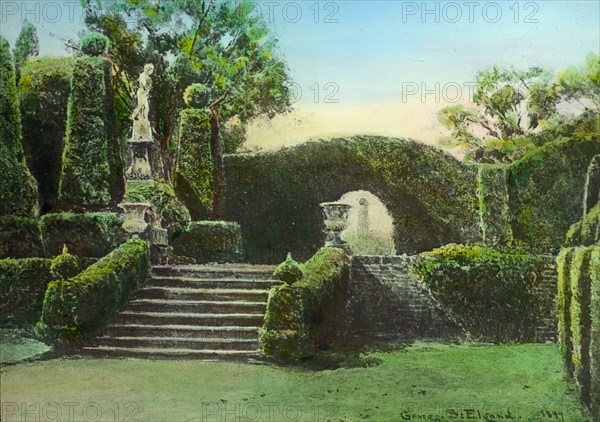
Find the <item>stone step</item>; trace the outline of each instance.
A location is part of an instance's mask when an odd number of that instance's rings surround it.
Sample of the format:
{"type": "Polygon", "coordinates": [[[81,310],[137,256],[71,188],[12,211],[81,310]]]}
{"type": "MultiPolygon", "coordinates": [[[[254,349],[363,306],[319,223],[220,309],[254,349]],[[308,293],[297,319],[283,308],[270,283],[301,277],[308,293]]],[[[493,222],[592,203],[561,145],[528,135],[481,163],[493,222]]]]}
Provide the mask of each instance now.
{"type": "Polygon", "coordinates": [[[232,326],[261,327],[264,320],[264,313],[225,313],[221,314],[207,313],[181,312],[150,312],[123,310],[118,314],[114,320],[115,323],[126,323],[149,324],[161,325],[172,324],[211,326],[232,326]]]}
{"type": "Polygon", "coordinates": [[[241,300],[266,302],[269,291],[261,289],[246,289],[218,288],[210,289],[202,288],[180,287],[148,286],[137,289],[134,298],[155,299],[201,300],[226,300],[243,301],[241,300]]]}
{"type": "Polygon", "coordinates": [[[192,300],[187,299],[183,300],[173,299],[142,299],[138,298],[130,301],[126,308],[127,310],[136,311],[158,312],[209,313],[221,314],[226,313],[235,313],[239,314],[256,313],[264,314],[266,307],[266,302],[233,301],[234,300],[222,301],[192,300]]]}
{"type": "Polygon", "coordinates": [[[258,339],[258,333],[259,327],[243,326],[211,326],[183,325],[131,324],[111,323],[104,330],[105,335],[118,337],[127,336],[136,336],[147,337],[151,336],[168,337],[202,338],[205,339],[258,339]]]}
{"type": "Polygon", "coordinates": [[[177,349],[199,349],[222,350],[256,351],[258,348],[258,339],[215,339],[176,337],[144,336],[106,336],[99,336],[88,342],[87,346],[92,347],[96,347],[103,346],[108,347],[131,348],[177,349]]]}
{"type": "Polygon", "coordinates": [[[217,279],[211,278],[179,277],[154,276],[146,282],[145,287],[173,287],[186,288],[209,289],[226,288],[230,289],[259,290],[268,290],[275,285],[281,283],[276,281],[268,279],[234,278],[225,278],[217,279]]]}
{"type": "Polygon", "coordinates": [[[273,266],[247,265],[179,265],[177,266],[156,266],[152,267],[152,274],[159,276],[168,276],[214,278],[252,278],[267,279],[271,278],[275,267],[273,266]]]}
{"type": "Polygon", "coordinates": [[[261,362],[258,351],[236,350],[192,349],[182,348],[178,349],[174,348],[169,349],[163,348],[125,347],[97,346],[86,346],[81,349],[82,354],[100,357],[129,357],[151,359],[167,358],[172,359],[176,358],[187,359],[215,361],[236,361],[253,362],[257,363],[261,362]]]}

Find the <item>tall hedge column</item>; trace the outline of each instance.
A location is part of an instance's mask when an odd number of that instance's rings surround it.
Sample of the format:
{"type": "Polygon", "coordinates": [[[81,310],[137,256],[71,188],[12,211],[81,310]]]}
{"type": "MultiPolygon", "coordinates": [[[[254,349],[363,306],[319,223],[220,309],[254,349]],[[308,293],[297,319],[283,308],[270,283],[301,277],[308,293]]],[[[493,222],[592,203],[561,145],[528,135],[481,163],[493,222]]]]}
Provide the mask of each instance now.
{"type": "Polygon", "coordinates": [[[112,132],[113,107],[112,92],[110,85],[110,67],[108,62],[103,56],[108,47],[108,39],[101,34],[92,33],[81,38],[80,49],[85,55],[76,59],[73,71],[68,109],[66,134],[59,188],[59,199],[70,204],[89,206],[100,206],[109,204],[115,194],[119,184],[119,176],[118,171],[122,166],[116,139],[112,132]]]}
{"type": "Polygon", "coordinates": [[[38,212],[37,193],[37,184],[28,169],[25,162],[22,141],[22,125],[16,88],[15,69],[8,42],[0,36],[0,175],[0,215],[15,215],[29,217],[36,216],[38,212]]]}

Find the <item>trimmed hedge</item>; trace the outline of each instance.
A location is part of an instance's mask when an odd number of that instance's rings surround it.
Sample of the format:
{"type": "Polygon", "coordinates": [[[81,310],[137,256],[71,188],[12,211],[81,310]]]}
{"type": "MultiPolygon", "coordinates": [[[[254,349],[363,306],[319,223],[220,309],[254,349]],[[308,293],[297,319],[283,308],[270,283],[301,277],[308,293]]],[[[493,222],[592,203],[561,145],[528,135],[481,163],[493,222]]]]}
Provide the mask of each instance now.
{"type": "Polygon", "coordinates": [[[592,208],[582,220],[572,225],[567,234],[566,239],[565,246],[574,246],[579,245],[588,246],[599,243],[600,239],[600,204],[598,204],[592,208]]]}
{"type": "Polygon", "coordinates": [[[558,273],[558,286],[557,303],[558,323],[560,347],[561,354],[565,363],[567,378],[572,379],[574,370],[572,357],[573,351],[571,317],[571,285],[570,270],[574,252],[574,248],[562,249],[559,254],[557,259],[558,273]]]}
{"type": "Polygon", "coordinates": [[[18,86],[19,90],[21,114],[23,129],[23,141],[27,162],[32,173],[38,182],[40,194],[43,202],[52,205],[56,203],[61,167],[61,159],[66,128],[67,106],[69,97],[70,83],[74,61],[72,57],[45,57],[28,60],[23,67],[18,86]]]}
{"type": "Polygon", "coordinates": [[[243,260],[243,256],[241,230],[240,226],[234,222],[212,221],[203,221],[199,222],[192,222],[186,230],[179,236],[174,239],[171,243],[175,255],[191,257],[195,259],[197,263],[218,262],[239,262],[243,260]]]}
{"type": "Polygon", "coordinates": [[[547,260],[534,255],[515,253],[506,253],[491,249],[476,246],[448,245],[423,254],[426,259],[422,260],[414,266],[413,270],[431,290],[434,295],[440,302],[465,321],[472,335],[496,341],[530,340],[535,338],[535,327],[549,314],[554,312],[550,309],[544,309],[540,304],[544,298],[538,296],[538,287],[547,260]]]}
{"type": "Polygon", "coordinates": [[[186,230],[191,220],[189,212],[185,206],[177,197],[172,187],[165,182],[148,180],[133,180],[126,183],[126,191],[121,202],[148,202],[154,204],[161,219],[163,228],[168,229],[170,238],[178,235],[186,230]]]}
{"type": "Polygon", "coordinates": [[[590,262],[591,296],[590,312],[591,325],[590,330],[590,387],[591,409],[596,418],[600,420],[600,246],[592,247],[590,262]]]}
{"type": "Polygon", "coordinates": [[[75,277],[67,280],[59,280],[51,282],[46,292],[43,308],[42,322],[53,329],[58,330],[64,342],[71,342],[88,336],[104,325],[107,321],[128,298],[130,294],[137,286],[141,282],[147,278],[150,268],[150,248],[148,243],[137,238],[133,238],[126,242],[75,277]]]}
{"type": "Polygon", "coordinates": [[[349,278],[350,261],[344,250],[336,248],[322,248],[307,262],[303,266],[303,277],[291,285],[285,284],[273,287],[269,293],[264,325],[260,331],[259,342],[261,353],[266,356],[281,360],[296,360],[306,358],[316,353],[322,345],[321,333],[326,326],[327,320],[334,318],[336,301],[346,288],[349,278]]]}
{"type": "Polygon", "coordinates": [[[108,38],[104,35],[98,32],[92,32],[85,35],[80,39],[79,46],[81,52],[86,55],[93,56],[101,56],[107,53],[109,48],[110,43],[108,38]]]}
{"type": "Polygon", "coordinates": [[[50,271],[51,260],[42,258],[25,258],[23,259],[6,259],[0,260],[0,296],[2,300],[0,302],[0,319],[5,319],[9,317],[15,317],[20,320],[33,321],[38,320],[41,314],[45,290],[52,279],[50,271]]]}
{"type": "Polygon", "coordinates": [[[589,406],[590,402],[590,331],[591,327],[590,310],[591,296],[590,264],[591,248],[578,247],[574,249],[570,270],[571,303],[570,311],[572,342],[572,360],[574,372],[574,377],[580,388],[580,394],[583,403],[589,406]]]}
{"type": "Polygon", "coordinates": [[[118,214],[109,212],[71,213],[71,212],[48,214],[42,216],[40,223],[42,235],[48,256],[54,256],[60,254],[65,243],[70,253],[80,256],[101,257],[105,255],[127,239],[127,235],[121,228],[122,222],[118,214]]]}
{"type": "Polygon", "coordinates": [[[38,257],[45,256],[38,219],[14,216],[0,216],[0,259],[5,258],[15,258],[38,257]]]}
{"type": "Polygon", "coordinates": [[[188,108],[181,111],[177,142],[176,165],[176,182],[175,189],[181,196],[188,207],[194,219],[198,220],[207,219],[213,212],[212,196],[213,180],[213,163],[210,140],[210,129],[209,112],[202,109],[188,108]]]}
{"type": "Polygon", "coordinates": [[[505,165],[480,165],[478,168],[478,192],[480,204],[480,223],[482,231],[482,236],[484,244],[488,246],[503,246],[510,245],[513,240],[510,210],[508,206],[509,197],[508,192],[508,173],[509,167],[505,165]]]}
{"type": "Polygon", "coordinates": [[[530,152],[512,165],[509,181],[510,204],[513,220],[512,228],[514,237],[518,244],[540,251],[548,251],[561,245],[570,226],[578,221],[581,216],[587,170],[592,159],[596,154],[600,154],[600,138],[590,136],[581,138],[571,138],[549,143],[530,152]]]}
{"type": "Polygon", "coordinates": [[[367,190],[378,196],[388,209],[394,220],[394,243],[398,253],[414,253],[429,250],[447,243],[473,241],[480,238],[477,192],[477,175],[473,170],[439,149],[410,140],[370,136],[356,136],[349,138],[310,141],[294,147],[254,154],[225,155],[226,187],[222,214],[228,221],[236,221],[241,225],[248,259],[254,262],[281,262],[288,251],[301,260],[306,260],[323,245],[323,216],[319,203],[338,200],[345,193],[358,190],[367,190]]]}
{"type": "Polygon", "coordinates": [[[18,97],[16,89],[15,70],[9,45],[5,38],[0,36],[0,175],[0,216],[7,215],[15,215],[25,217],[36,217],[38,213],[37,183],[26,166],[22,142],[22,128],[18,97]]]}
{"type": "Polygon", "coordinates": [[[68,107],[66,132],[59,186],[59,199],[69,204],[89,206],[104,206],[110,204],[124,189],[122,148],[114,132],[115,124],[113,93],[110,83],[110,63],[102,57],[82,57],[76,58],[72,75],[68,107]]]}

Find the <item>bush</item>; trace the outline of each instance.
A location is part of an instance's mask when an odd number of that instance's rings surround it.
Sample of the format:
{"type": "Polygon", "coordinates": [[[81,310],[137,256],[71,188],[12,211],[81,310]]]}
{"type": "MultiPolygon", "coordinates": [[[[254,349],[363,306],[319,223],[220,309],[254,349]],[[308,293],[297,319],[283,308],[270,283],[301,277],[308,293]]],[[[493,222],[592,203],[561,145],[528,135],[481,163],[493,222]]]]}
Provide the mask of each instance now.
{"type": "Polygon", "coordinates": [[[590,352],[590,388],[591,406],[592,412],[596,418],[600,418],[600,247],[596,246],[592,248],[590,260],[591,298],[591,302],[590,309],[591,313],[590,352]]]}
{"type": "Polygon", "coordinates": [[[466,322],[472,335],[496,341],[530,340],[535,338],[535,328],[544,318],[543,312],[552,316],[553,310],[542,308],[539,303],[543,298],[537,296],[537,288],[547,261],[534,255],[502,252],[477,246],[448,245],[424,254],[425,259],[416,264],[413,270],[431,290],[436,298],[466,322]]]}
{"type": "Polygon", "coordinates": [[[192,222],[186,230],[172,241],[172,245],[175,255],[186,256],[194,258],[198,263],[215,262],[240,262],[243,258],[241,231],[240,226],[236,223],[232,222],[214,221],[202,221],[200,222],[192,222]]]}
{"type": "Polygon", "coordinates": [[[125,195],[122,202],[148,202],[154,204],[157,212],[162,220],[162,227],[168,229],[170,237],[176,236],[184,232],[188,226],[191,220],[189,212],[183,204],[177,197],[172,187],[164,182],[148,180],[133,181],[127,183],[125,195]]]}
{"type": "Polygon", "coordinates": [[[593,156],[600,153],[600,138],[596,137],[571,138],[549,143],[529,153],[512,165],[509,181],[510,201],[513,222],[512,227],[514,238],[518,243],[538,251],[548,251],[561,245],[570,226],[581,218],[582,202],[587,170],[593,156]]]}
{"type": "Polygon", "coordinates": [[[149,244],[134,237],[75,277],[67,280],[59,280],[51,282],[46,292],[44,302],[42,320],[49,327],[59,331],[64,342],[71,342],[89,336],[104,325],[107,321],[128,298],[131,292],[136,288],[138,284],[146,279],[150,270],[149,244]]]}
{"type": "Polygon", "coordinates": [[[83,36],[80,41],[79,46],[81,52],[86,55],[93,56],[102,56],[108,52],[110,42],[108,38],[102,34],[97,32],[92,32],[83,36]]]}
{"type": "Polygon", "coordinates": [[[66,279],[71,278],[75,276],[81,272],[82,266],[79,258],[65,251],[51,260],[50,271],[53,279],[66,279]]]}
{"type": "Polygon", "coordinates": [[[279,265],[274,272],[273,277],[278,280],[283,281],[288,284],[292,284],[302,278],[303,273],[298,262],[292,259],[291,253],[288,253],[286,260],[279,265]]]}
{"type": "Polygon", "coordinates": [[[573,350],[572,357],[575,378],[580,388],[581,399],[588,407],[590,403],[590,333],[591,335],[590,304],[591,284],[589,267],[590,263],[591,248],[578,247],[574,249],[570,270],[571,300],[570,313],[573,350]]]}
{"type": "Polygon", "coordinates": [[[77,213],[66,212],[66,213],[45,214],[41,219],[41,226],[42,236],[46,246],[47,254],[53,256],[60,254],[65,243],[72,254],[80,256],[100,257],[105,255],[127,239],[127,235],[121,228],[122,222],[118,214],[109,212],[77,213]]]}
{"type": "Polygon", "coordinates": [[[7,215],[13,215],[25,217],[36,217],[38,212],[37,183],[30,173],[25,163],[22,141],[22,130],[19,103],[16,90],[15,71],[13,61],[8,42],[0,35],[0,109],[2,115],[0,119],[0,170],[2,174],[0,178],[0,216],[7,215]]]}
{"type": "Polygon", "coordinates": [[[569,247],[568,249],[562,249],[557,259],[558,271],[558,285],[557,304],[560,350],[565,366],[568,380],[573,378],[573,351],[571,319],[571,283],[570,272],[574,249],[569,247]]]}
{"type": "Polygon", "coordinates": [[[0,302],[0,318],[5,319],[9,317],[16,317],[17,319],[32,322],[40,318],[45,292],[48,284],[51,280],[50,267],[51,263],[49,259],[39,258],[25,258],[23,259],[6,259],[0,260],[0,296],[2,299],[0,302]]]}
{"type": "Polygon", "coordinates": [[[319,347],[321,332],[325,326],[327,321],[335,310],[336,301],[344,291],[348,283],[350,262],[348,257],[343,249],[333,248],[322,248],[303,267],[304,276],[299,280],[291,285],[284,284],[270,289],[264,325],[260,331],[259,341],[261,352],[266,356],[282,360],[289,360],[302,359],[313,355],[319,347]]]}
{"type": "Polygon", "coordinates": [[[473,241],[479,239],[478,200],[476,190],[476,175],[473,170],[436,148],[409,140],[370,136],[357,136],[349,138],[307,142],[294,147],[254,154],[225,155],[225,174],[226,178],[223,215],[229,220],[238,222],[241,226],[248,259],[254,262],[280,262],[286,257],[281,251],[290,251],[297,259],[306,260],[323,245],[323,216],[319,203],[338,200],[345,193],[358,190],[368,190],[380,198],[394,219],[394,241],[397,252],[410,254],[428,250],[452,242],[473,241]]]}
{"type": "Polygon", "coordinates": [[[19,91],[21,113],[23,129],[23,144],[28,165],[38,184],[43,203],[55,204],[58,190],[61,166],[61,159],[66,126],[67,107],[74,61],[72,57],[45,57],[26,61],[22,69],[18,87],[19,91]]]}
{"type": "Polygon", "coordinates": [[[600,204],[596,204],[582,220],[572,225],[568,232],[567,231],[565,246],[575,246],[579,245],[588,246],[596,244],[600,241],[600,204]]]}
{"type": "Polygon", "coordinates": [[[59,186],[59,199],[69,204],[88,206],[106,206],[123,190],[123,165],[122,149],[114,132],[115,127],[113,96],[110,81],[110,65],[103,57],[80,57],[75,62],[71,83],[65,140],[59,186]]]}
{"type": "Polygon", "coordinates": [[[14,216],[0,216],[0,258],[14,258],[37,257],[45,256],[38,219],[14,216]]]}
{"type": "Polygon", "coordinates": [[[181,111],[177,141],[176,174],[176,190],[181,196],[190,210],[194,219],[198,220],[207,219],[213,212],[212,198],[213,180],[213,162],[210,139],[210,124],[208,111],[200,109],[188,108],[181,111]]]}

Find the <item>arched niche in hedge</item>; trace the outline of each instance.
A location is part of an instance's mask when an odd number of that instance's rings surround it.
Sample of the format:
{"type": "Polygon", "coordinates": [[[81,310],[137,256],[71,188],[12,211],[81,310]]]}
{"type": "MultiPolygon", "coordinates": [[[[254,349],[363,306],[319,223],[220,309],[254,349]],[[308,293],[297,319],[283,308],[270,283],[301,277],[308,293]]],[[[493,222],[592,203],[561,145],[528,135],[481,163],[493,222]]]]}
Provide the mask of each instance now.
{"type": "Polygon", "coordinates": [[[256,262],[277,262],[283,260],[289,251],[297,259],[306,260],[323,244],[322,229],[323,220],[319,203],[338,200],[346,192],[366,190],[377,196],[388,209],[394,221],[394,242],[397,253],[414,253],[431,249],[447,243],[477,240],[479,235],[475,171],[438,149],[411,140],[369,136],[356,137],[309,141],[294,147],[260,153],[231,155],[225,157],[226,187],[223,214],[227,220],[239,222],[241,226],[248,260],[256,262]]]}

